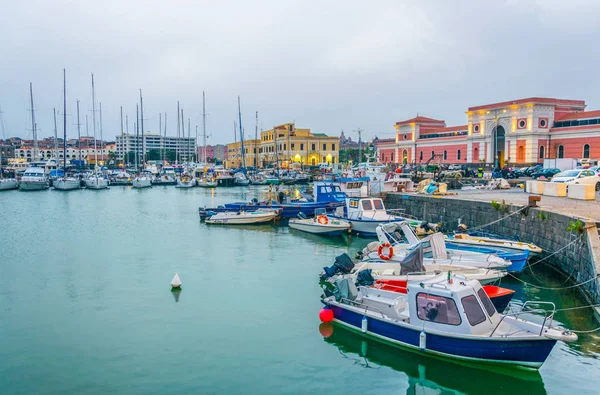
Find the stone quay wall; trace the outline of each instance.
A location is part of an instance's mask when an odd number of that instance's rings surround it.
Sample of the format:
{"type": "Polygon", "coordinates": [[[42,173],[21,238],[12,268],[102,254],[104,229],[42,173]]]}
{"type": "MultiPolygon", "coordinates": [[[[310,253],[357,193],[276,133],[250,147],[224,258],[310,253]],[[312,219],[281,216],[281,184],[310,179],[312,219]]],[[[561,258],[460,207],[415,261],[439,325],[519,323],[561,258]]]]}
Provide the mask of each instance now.
{"type": "MultiPolygon", "coordinates": [[[[596,223],[588,222],[584,219],[548,211],[543,208],[527,207],[522,212],[506,217],[525,207],[509,204],[498,203],[495,208],[491,202],[477,201],[455,198],[396,193],[389,193],[385,199],[386,209],[401,209],[406,214],[431,223],[442,223],[443,229],[451,231],[457,229],[459,219],[471,229],[506,218],[480,230],[512,238],[517,236],[520,241],[534,243],[548,253],[556,252],[576,239],[579,239],[541,264],[549,264],[571,278],[575,284],[589,281],[580,287],[583,297],[591,304],[600,304],[600,283],[598,276],[600,269],[600,239],[596,223]],[[578,220],[586,224],[582,234],[567,230],[570,224],[578,220]]],[[[600,309],[595,310],[600,314],[600,309]]],[[[568,283],[564,286],[573,285],[568,283]]]]}

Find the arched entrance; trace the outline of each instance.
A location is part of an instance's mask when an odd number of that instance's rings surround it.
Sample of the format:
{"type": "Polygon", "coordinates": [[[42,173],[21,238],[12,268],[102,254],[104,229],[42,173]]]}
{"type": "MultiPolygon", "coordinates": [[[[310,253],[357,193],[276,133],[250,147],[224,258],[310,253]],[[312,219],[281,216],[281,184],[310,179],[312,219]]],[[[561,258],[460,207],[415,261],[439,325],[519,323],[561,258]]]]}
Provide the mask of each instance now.
{"type": "Polygon", "coordinates": [[[495,156],[495,160],[497,157],[497,164],[495,161],[495,165],[501,168],[504,166],[505,158],[505,129],[500,124],[493,129],[492,134],[495,156]]]}

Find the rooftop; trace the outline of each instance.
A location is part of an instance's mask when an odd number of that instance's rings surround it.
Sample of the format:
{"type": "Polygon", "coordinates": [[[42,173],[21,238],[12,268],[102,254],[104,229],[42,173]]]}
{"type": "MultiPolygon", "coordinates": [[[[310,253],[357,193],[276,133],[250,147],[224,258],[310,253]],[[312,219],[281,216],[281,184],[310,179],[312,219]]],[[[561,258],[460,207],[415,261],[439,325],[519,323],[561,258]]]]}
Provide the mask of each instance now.
{"type": "Polygon", "coordinates": [[[494,103],[472,107],[467,108],[469,112],[472,111],[487,110],[506,107],[513,105],[530,104],[544,104],[558,106],[571,106],[580,107],[582,110],[586,105],[584,100],[577,100],[559,99],[551,98],[533,97],[521,99],[516,100],[494,103]]]}
{"type": "Polygon", "coordinates": [[[404,121],[396,122],[396,125],[404,125],[414,123],[437,123],[445,125],[445,121],[443,120],[439,120],[431,118],[421,116],[417,116],[417,117],[409,119],[404,121]]]}
{"type": "Polygon", "coordinates": [[[600,110],[596,110],[592,111],[584,111],[567,114],[566,114],[561,117],[556,118],[555,120],[561,120],[559,121],[570,120],[586,119],[593,118],[600,118],[600,110]]]}

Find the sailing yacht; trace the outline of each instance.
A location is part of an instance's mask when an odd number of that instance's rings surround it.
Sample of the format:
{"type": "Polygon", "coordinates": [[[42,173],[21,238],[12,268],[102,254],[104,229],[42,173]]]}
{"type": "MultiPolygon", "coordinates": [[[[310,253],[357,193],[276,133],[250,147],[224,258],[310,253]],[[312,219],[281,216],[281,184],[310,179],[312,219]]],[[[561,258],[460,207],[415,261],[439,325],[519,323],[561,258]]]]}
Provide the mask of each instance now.
{"type": "MultiPolygon", "coordinates": [[[[142,171],[132,182],[132,188],[148,188],[152,186],[152,174],[146,171],[142,171]]],[[[142,141],[142,163],[146,162],[144,134],[144,127],[143,122],[144,118],[143,113],[143,103],[142,92],[140,88],[140,97],[141,125],[142,133],[141,137],[142,141]]]]}
{"type": "Polygon", "coordinates": [[[92,75],[92,102],[93,108],[92,113],[93,123],[94,145],[95,159],[94,174],[87,178],[85,182],[86,188],[95,190],[106,189],[108,188],[108,180],[98,174],[98,161],[97,146],[96,133],[95,110],[95,90],[93,74],[92,75]]]}
{"type": "MultiPolygon", "coordinates": [[[[19,190],[24,191],[31,191],[44,190],[49,188],[49,181],[44,168],[31,166],[24,173],[19,184],[19,190]]],[[[38,158],[38,152],[36,128],[33,100],[32,83],[30,83],[30,95],[32,119],[32,126],[34,145],[34,152],[33,159],[35,162],[38,158]]]]}
{"type": "MultiPolygon", "coordinates": [[[[64,191],[79,189],[80,187],[80,182],[78,178],[72,177],[68,177],[66,173],[66,159],[67,155],[66,142],[66,99],[66,71],[67,70],[63,69],[63,94],[64,98],[63,103],[63,168],[64,176],[59,178],[53,182],[54,189],[64,191]]],[[[56,132],[56,126],[55,129],[56,132]]]]}

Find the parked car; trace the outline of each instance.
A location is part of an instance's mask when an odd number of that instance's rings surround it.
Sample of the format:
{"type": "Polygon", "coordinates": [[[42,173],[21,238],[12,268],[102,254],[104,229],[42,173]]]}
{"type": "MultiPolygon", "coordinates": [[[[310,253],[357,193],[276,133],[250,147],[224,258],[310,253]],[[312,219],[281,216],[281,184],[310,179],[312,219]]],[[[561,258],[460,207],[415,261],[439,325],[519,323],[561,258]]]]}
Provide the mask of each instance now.
{"type": "Polygon", "coordinates": [[[557,174],[561,172],[561,170],[559,169],[545,168],[547,169],[541,169],[531,174],[531,176],[534,180],[539,178],[543,176],[544,177],[548,179],[551,178],[557,174]]]}
{"type": "Polygon", "coordinates": [[[528,167],[525,171],[524,169],[523,175],[528,176],[532,176],[534,172],[535,173],[540,171],[543,170],[543,166],[541,165],[535,165],[537,166],[528,167]]]}
{"type": "Polygon", "coordinates": [[[552,178],[551,182],[573,184],[589,184],[594,185],[596,191],[600,191],[600,174],[592,170],[586,169],[574,169],[564,171],[557,174],[552,178]]]}

